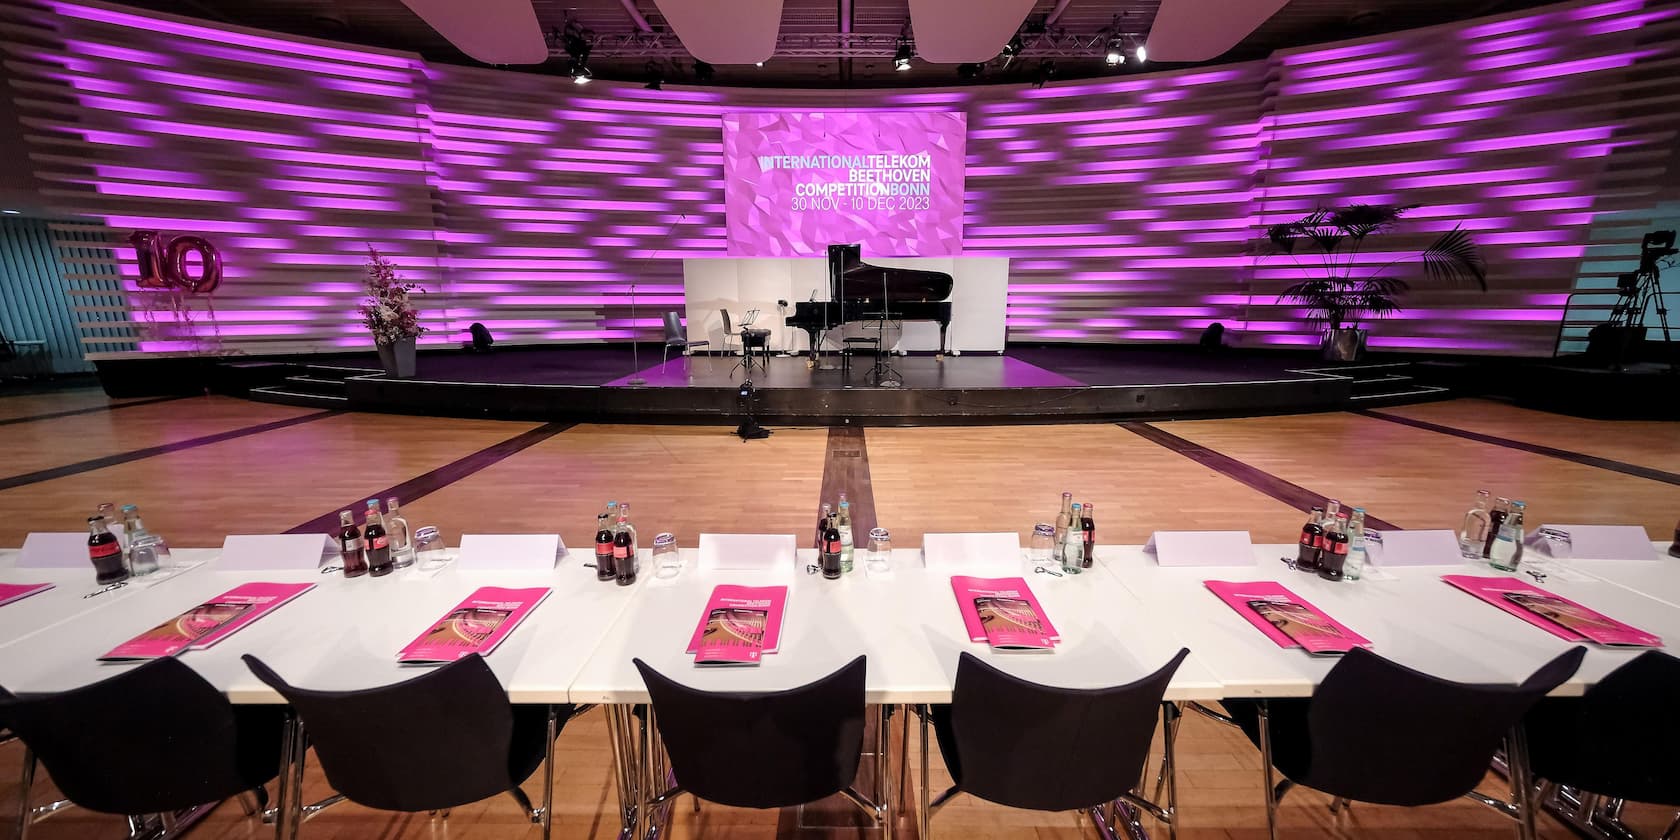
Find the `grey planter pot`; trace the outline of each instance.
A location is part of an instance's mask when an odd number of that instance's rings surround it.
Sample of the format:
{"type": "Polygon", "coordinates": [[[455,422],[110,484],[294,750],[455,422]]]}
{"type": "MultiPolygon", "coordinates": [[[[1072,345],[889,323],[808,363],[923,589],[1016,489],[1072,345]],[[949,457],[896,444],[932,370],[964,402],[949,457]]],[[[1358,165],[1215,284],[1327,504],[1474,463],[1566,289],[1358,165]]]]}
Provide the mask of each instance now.
{"type": "Polygon", "coordinates": [[[392,344],[378,344],[377,349],[383,367],[387,376],[394,378],[413,378],[416,372],[416,338],[406,338],[392,344]]]}
{"type": "Polygon", "coordinates": [[[1364,355],[1368,331],[1363,329],[1343,328],[1339,329],[1326,330],[1322,339],[1322,358],[1327,361],[1347,363],[1359,361],[1364,355]]]}

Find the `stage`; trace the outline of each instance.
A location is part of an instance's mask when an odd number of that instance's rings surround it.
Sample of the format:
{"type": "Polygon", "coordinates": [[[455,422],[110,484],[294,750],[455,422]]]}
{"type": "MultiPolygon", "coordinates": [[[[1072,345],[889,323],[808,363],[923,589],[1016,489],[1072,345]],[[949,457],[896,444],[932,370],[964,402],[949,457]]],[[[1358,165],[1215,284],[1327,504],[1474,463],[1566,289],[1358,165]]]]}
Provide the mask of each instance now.
{"type": "Polygon", "coordinates": [[[1362,365],[1328,369],[1311,354],[1252,351],[1050,345],[1011,347],[1002,354],[949,356],[915,355],[889,357],[896,384],[875,385],[870,356],[855,356],[847,373],[839,356],[823,356],[814,367],[802,356],[774,356],[746,372],[739,356],[674,356],[662,365],[659,347],[597,346],[510,347],[483,354],[445,352],[421,354],[414,379],[386,378],[372,352],[264,360],[230,359],[218,366],[217,389],[271,402],[347,410],[585,422],[738,423],[747,407],[740,394],[743,382],[753,383],[752,413],[763,423],[789,425],[910,425],[1051,422],[1276,414],[1386,405],[1446,396],[1446,391],[1413,381],[1410,362],[1377,359],[1362,365]]]}

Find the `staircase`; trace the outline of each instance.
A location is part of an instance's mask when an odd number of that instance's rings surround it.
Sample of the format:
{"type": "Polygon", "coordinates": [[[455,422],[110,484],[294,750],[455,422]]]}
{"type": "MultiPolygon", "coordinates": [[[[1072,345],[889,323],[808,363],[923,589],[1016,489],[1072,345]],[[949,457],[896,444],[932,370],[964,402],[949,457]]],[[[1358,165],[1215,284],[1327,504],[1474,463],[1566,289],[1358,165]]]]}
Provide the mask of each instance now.
{"type": "Polygon", "coordinates": [[[318,365],[290,365],[290,370],[279,383],[250,388],[247,394],[248,398],[257,401],[297,406],[333,409],[349,408],[346,379],[378,372],[370,369],[318,365]]]}
{"type": "Polygon", "coordinates": [[[1415,376],[1419,373],[1412,362],[1384,362],[1332,366],[1304,369],[1300,372],[1334,375],[1351,379],[1352,394],[1349,400],[1349,407],[1360,408],[1384,407],[1449,398],[1453,395],[1449,388],[1421,383],[1415,376]]]}

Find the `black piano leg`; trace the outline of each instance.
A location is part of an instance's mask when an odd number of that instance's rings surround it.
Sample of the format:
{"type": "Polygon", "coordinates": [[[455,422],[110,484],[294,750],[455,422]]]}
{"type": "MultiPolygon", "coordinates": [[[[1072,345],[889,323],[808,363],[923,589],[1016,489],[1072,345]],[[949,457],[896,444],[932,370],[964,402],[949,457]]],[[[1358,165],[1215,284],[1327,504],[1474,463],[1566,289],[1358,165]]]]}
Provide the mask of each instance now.
{"type": "Polygon", "coordinates": [[[807,363],[808,368],[812,368],[817,364],[819,341],[818,330],[812,329],[808,329],[809,342],[807,354],[808,358],[807,363]]]}
{"type": "Polygon", "coordinates": [[[936,360],[941,361],[945,358],[947,339],[948,323],[941,322],[940,327],[940,336],[941,338],[939,350],[936,354],[936,360]]]}

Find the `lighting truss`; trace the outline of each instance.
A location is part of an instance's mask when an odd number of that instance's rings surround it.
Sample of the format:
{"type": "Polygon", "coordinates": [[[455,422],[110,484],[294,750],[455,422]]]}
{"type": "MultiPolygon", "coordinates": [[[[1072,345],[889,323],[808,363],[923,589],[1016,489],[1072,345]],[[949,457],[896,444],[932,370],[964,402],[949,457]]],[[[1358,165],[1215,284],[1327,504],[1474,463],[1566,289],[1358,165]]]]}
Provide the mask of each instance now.
{"type": "MultiPolygon", "coordinates": [[[[778,36],[774,54],[777,58],[865,58],[894,59],[901,36],[892,34],[827,33],[823,34],[786,34],[778,36]]],[[[1021,33],[1023,48],[1017,57],[1102,59],[1115,35],[1112,29],[1107,28],[1098,31],[1074,33],[1061,30],[1039,33],[1021,33]]],[[[635,33],[587,35],[591,58],[643,58],[686,59],[690,54],[673,33],[635,33]]],[[[564,48],[551,46],[550,57],[568,57],[564,48]]],[[[1132,38],[1141,44],[1142,34],[1123,33],[1123,37],[1132,38]]]]}

